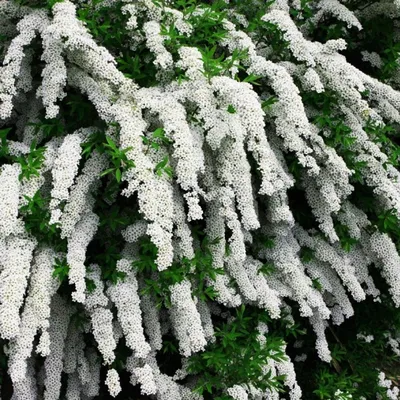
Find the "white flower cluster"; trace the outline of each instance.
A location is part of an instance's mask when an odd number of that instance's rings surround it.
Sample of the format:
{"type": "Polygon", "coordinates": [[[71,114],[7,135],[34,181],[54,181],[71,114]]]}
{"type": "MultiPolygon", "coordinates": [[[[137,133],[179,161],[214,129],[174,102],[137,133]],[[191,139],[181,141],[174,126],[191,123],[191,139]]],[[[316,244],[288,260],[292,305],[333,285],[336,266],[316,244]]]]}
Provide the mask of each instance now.
{"type": "MultiPolygon", "coordinates": [[[[55,253],[50,248],[44,248],[36,252],[30,278],[29,288],[22,313],[18,336],[10,343],[9,373],[14,384],[24,379],[26,373],[27,361],[31,354],[33,347],[34,338],[38,331],[41,331],[42,335],[48,330],[50,323],[50,303],[52,297],[59,285],[56,279],[52,276],[55,253]]],[[[43,355],[48,355],[50,351],[49,347],[43,353],[43,355]]]]}
{"type": "Polygon", "coordinates": [[[86,286],[85,282],[86,268],[84,264],[86,257],[86,249],[93,237],[97,229],[99,217],[91,211],[83,215],[81,220],[76,224],[75,229],[68,241],[67,261],[69,268],[68,278],[70,283],[75,285],[75,292],[72,293],[73,300],[81,303],[85,303],[85,290],[86,286]]]}
{"type": "Polygon", "coordinates": [[[19,326],[21,318],[20,313],[20,309],[23,304],[25,292],[30,274],[31,262],[36,241],[26,237],[21,237],[10,235],[1,244],[1,252],[3,256],[0,262],[1,267],[0,276],[0,337],[8,339],[15,338],[19,332],[19,326]]]}
{"type": "Polygon", "coordinates": [[[390,348],[395,355],[400,356],[400,339],[397,335],[393,337],[389,332],[384,333],[384,335],[387,340],[386,346],[390,348]]]}
{"type": "Polygon", "coordinates": [[[326,14],[330,14],[334,16],[338,20],[342,21],[346,23],[348,28],[355,27],[361,30],[362,26],[361,24],[353,12],[349,10],[346,6],[342,4],[337,0],[323,0],[319,1],[317,7],[321,10],[315,14],[312,19],[311,18],[312,23],[318,23],[326,14]]]}
{"type": "Polygon", "coordinates": [[[348,393],[347,391],[343,392],[342,390],[338,389],[335,393],[334,395],[336,400],[349,400],[353,399],[353,398],[352,394],[348,393]]]}
{"type": "Polygon", "coordinates": [[[24,47],[30,44],[38,33],[41,33],[49,22],[47,15],[43,10],[36,10],[28,13],[19,21],[16,28],[19,33],[10,43],[3,61],[3,65],[0,70],[0,119],[5,119],[11,116],[13,108],[13,99],[17,94],[17,88],[16,81],[22,71],[22,80],[26,78],[27,70],[23,68],[23,63],[25,55],[24,47]]]}
{"type": "MultiPolygon", "coordinates": [[[[390,400],[397,400],[399,397],[400,392],[398,386],[393,386],[392,388],[393,383],[390,379],[386,379],[386,376],[384,372],[380,371],[378,375],[378,380],[377,384],[381,387],[387,389],[386,394],[387,398],[390,400]]],[[[379,394],[377,397],[379,399],[383,398],[379,394]]]]}
{"type": "MultiPolygon", "coordinates": [[[[142,393],[163,400],[202,399],[189,390],[193,386],[186,360],[216,340],[213,314],[223,317],[217,303],[229,308],[247,304],[266,311],[275,320],[288,312],[287,321],[295,323],[285,298],[297,303],[301,316],[308,318],[316,337],[316,349],[322,361],[332,361],[325,330],[330,322],[338,325],[355,313],[350,299],[360,302],[368,297],[382,301],[368,268],[377,268],[387,282],[393,301],[400,307],[400,256],[390,235],[372,229],[371,220],[349,199],[356,189],[351,180],[357,172],[359,181],[373,193],[377,211],[392,212],[400,218],[400,173],[389,164],[385,146],[375,143],[366,130],[366,115],[383,128],[387,122],[400,123],[400,92],[359,71],[340,53],[347,46],[342,38],[321,43],[307,39],[307,26],[300,30],[291,16],[288,0],[276,0],[259,22],[274,25],[282,34],[292,61],[272,62],[273,47],[245,33],[249,23],[243,14],[231,12],[220,23],[225,32],[216,45],[233,63],[225,72],[222,67],[212,74],[199,49],[188,45],[190,36],[197,34],[192,22],[204,17],[213,24],[212,9],[204,4],[186,13],[173,8],[174,1],[121,1],[131,51],[147,50],[145,61],[154,60],[158,84],[140,87],[118,69],[119,50],[101,47],[75,13],[81,2],[59,1],[48,11],[17,6],[10,0],[1,0],[0,17],[5,21],[0,31],[7,39],[0,71],[0,127],[12,124],[16,128],[6,146],[17,161],[0,166],[0,339],[9,341],[9,372],[15,388],[14,400],[29,398],[60,399],[62,373],[67,375],[66,399],[93,398],[99,394],[101,368],[107,368],[106,385],[114,398],[121,392],[120,376],[113,365],[121,338],[132,353],[126,362],[132,384],[140,384],[142,393]],[[183,258],[193,259],[202,247],[194,233],[195,222],[204,223],[210,245],[211,265],[224,272],[199,283],[194,271],[168,287],[171,308],[159,310],[154,294],[145,290],[150,282],[159,282],[172,265],[183,258]],[[130,221],[121,228],[108,227],[95,200],[113,186],[111,157],[96,148],[83,160],[81,145],[105,123],[105,133],[135,166],[121,171],[115,193],[104,201],[109,205],[124,203],[129,211],[116,216],[121,225],[127,213],[130,221]],[[350,130],[350,149],[360,170],[353,170],[339,148],[328,146],[329,131],[309,122],[319,112],[302,100],[302,94],[335,93],[339,102],[333,112],[350,130]],[[99,115],[93,125],[51,138],[31,126],[42,114],[67,126],[60,104],[70,89],[83,95],[99,115]],[[163,335],[172,334],[177,338],[183,367],[172,377],[161,372],[155,355],[163,348],[163,335]],[[304,229],[290,206],[292,186],[302,192],[318,229],[304,229]],[[150,279],[134,269],[134,261],[141,261],[140,240],[147,236],[157,248],[150,279]],[[34,140],[45,147],[43,164],[30,179],[20,179],[34,140]],[[121,238],[117,260],[108,257],[108,248],[90,248],[99,231],[104,236],[121,238]],[[19,212],[37,192],[44,201],[37,206],[42,215],[38,230],[29,232],[32,214],[19,212]],[[34,82],[31,67],[37,37],[42,44],[40,83],[34,82]],[[345,226],[354,245],[344,252],[336,224],[345,226]],[[248,82],[241,82],[237,73],[241,70],[262,80],[259,92],[248,82]],[[167,32],[178,32],[176,40],[185,39],[184,44],[171,53],[167,32]],[[63,273],[53,273],[56,259],[66,260],[68,277],[61,283],[63,273]],[[193,293],[214,287],[217,301],[208,302],[193,293]],[[160,127],[168,144],[149,146],[160,127]],[[36,354],[46,358],[41,375],[35,372],[36,354]],[[107,253],[102,261],[88,261],[88,253],[107,253]],[[234,59],[241,50],[248,54],[243,62],[234,59]],[[117,283],[108,281],[114,263],[117,283]],[[313,254],[309,261],[302,259],[304,248],[313,254]],[[78,327],[74,318],[83,314],[86,318],[78,327]],[[277,99],[270,107],[262,105],[267,98],[277,99]],[[88,333],[94,340],[90,346],[84,341],[88,333]],[[44,231],[50,236],[37,243],[44,231]],[[65,286],[73,291],[67,300],[65,286]],[[178,70],[182,82],[173,79],[178,70]]],[[[350,11],[343,0],[320,0],[311,21],[315,24],[327,17],[343,21],[349,28],[363,29],[360,21],[370,18],[372,13],[400,16],[397,2],[379,2],[356,12],[350,11]]],[[[266,359],[263,372],[283,376],[291,400],[302,398],[291,360],[279,362],[266,359]]],[[[234,384],[223,390],[234,399],[279,399],[279,394],[269,389],[264,394],[254,386],[234,384]]],[[[361,56],[375,68],[383,67],[379,54],[364,51],[361,56]]],[[[399,395],[381,373],[379,384],[387,389],[389,399],[399,395]]],[[[268,342],[268,326],[259,326],[259,343],[268,342]]],[[[388,345],[398,354],[398,340],[389,336],[388,345]]],[[[96,7],[113,7],[118,1],[106,0],[96,7]]],[[[356,337],[369,343],[374,337],[360,333],[356,337]]],[[[300,10],[301,2],[292,0],[291,5],[300,10]]],[[[295,361],[305,361],[305,353],[295,357],[295,361]]]]}
{"type": "Polygon", "coordinates": [[[365,335],[361,333],[359,333],[358,335],[357,333],[357,338],[362,340],[366,342],[366,343],[370,343],[374,340],[374,336],[372,335],[365,335]]]}
{"type": "Polygon", "coordinates": [[[370,237],[369,244],[373,259],[382,269],[382,274],[390,287],[389,290],[396,305],[400,305],[400,263],[400,257],[393,242],[388,235],[376,232],[370,237]]]}
{"type": "Polygon", "coordinates": [[[171,292],[171,299],[172,307],[170,313],[170,315],[175,334],[179,342],[179,350],[182,355],[186,357],[190,356],[193,353],[203,350],[207,342],[205,338],[200,315],[192,298],[191,286],[189,281],[184,281],[174,285],[170,288],[171,292]]]}
{"type": "Polygon", "coordinates": [[[289,388],[289,392],[290,400],[298,400],[302,398],[302,393],[301,389],[296,380],[296,375],[293,364],[290,360],[286,360],[278,363],[276,363],[276,367],[279,374],[285,376],[284,384],[289,388]]]}
{"type": "Polygon", "coordinates": [[[98,345],[98,349],[103,357],[104,363],[110,364],[115,360],[115,356],[114,352],[117,345],[113,335],[113,316],[111,310],[107,307],[109,302],[109,301],[103,292],[104,288],[100,273],[100,269],[98,265],[92,264],[90,267],[91,271],[87,275],[88,279],[92,280],[95,286],[94,290],[90,293],[86,293],[86,299],[85,306],[90,315],[93,331],[93,335],[98,345]]]}
{"type": "Polygon", "coordinates": [[[146,42],[147,46],[156,56],[155,62],[160,68],[164,69],[168,69],[172,67],[173,63],[172,55],[167,51],[163,45],[163,39],[160,33],[160,25],[155,21],[149,21],[144,24],[143,28],[146,38],[146,42]]]}
{"type": "Polygon", "coordinates": [[[57,294],[52,297],[49,333],[50,350],[44,362],[45,374],[44,384],[45,388],[44,395],[44,399],[49,400],[55,400],[60,398],[61,382],[61,376],[63,369],[63,361],[66,355],[64,351],[65,342],[67,337],[69,321],[72,310],[65,300],[57,294]]]}
{"type": "Polygon", "coordinates": [[[120,380],[118,372],[114,369],[110,369],[109,371],[108,369],[107,376],[105,382],[109,390],[109,392],[112,397],[116,397],[121,391],[120,380]]]}
{"type": "Polygon", "coordinates": [[[238,400],[248,400],[248,395],[245,389],[242,387],[238,385],[235,385],[227,389],[227,392],[233,399],[238,400]]]}
{"type": "Polygon", "coordinates": [[[0,200],[1,204],[0,213],[0,240],[3,239],[15,231],[17,223],[20,189],[19,175],[21,172],[21,167],[17,164],[10,165],[8,164],[1,167],[0,172],[0,200]]]}
{"type": "Polygon", "coordinates": [[[81,174],[77,177],[75,185],[71,187],[67,202],[61,215],[60,219],[61,237],[71,237],[75,226],[79,221],[84,213],[90,211],[92,207],[93,196],[91,194],[91,190],[95,190],[98,185],[98,176],[107,166],[106,156],[95,152],[85,164],[81,174]]]}
{"type": "Polygon", "coordinates": [[[59,222],[61,214],[61,210],[59,208],[60,203],[67,200],[69,196],[69,188],[71,187],[78,172],[78,167],[81,156],[81,144],[83,140],[83,136],[76,133],[66,136],[58,150],[58,155],[54,163],[52,170],[52,176],[53,188],[51,194],[52,199],[50,205],[51,213],[52,211],[50,222],[51,224],[59,222]]]}
{"type": "Polygon", "coordinates": [[[140,300],[140,304],[143,315],[143,321],[145,332],[149,338],[149,343],[153,351],[161,350],[162,346],[162,338],[161,325],[159,319],[159,312],[156,306],[154,299],[149,295],[143,295],[140,300]]]}
{"type": "Polygon", "coordinates": [[[383,64],[382,60],[378,53],[374,52],[363,51],[361,52],[363,59],[363,61],[368,62],[374,67],[377,68],[381,68],[383,64]]]}
{"type": "Polygon", "coordinates": [[[145,395],[149,395],[156,394],[157,390],[156,384],[155,383],[153,374],[152,369],[147,363],[144,367],[139,368],[135,368],[133,372],[136,377],[138,382],[141,386],[141,393],[145,395]]]}
{"type": "Polygon", "coordinates": [[[110,299],[116,306],[118,313],[118,319],[125,337],[127,346],[134,351],[134,355],[139,358],[146,358],[151,349],[145,337],[142,322],[140,303],[140,299],[138,295],[138,284],[134,272],[129,272],[130,268],[130,263],[128,259],[123,259],[117,262],[117,267],[119,271],[124,272],[129,274],[124,281],[111,286],[107,289],[107,293],[110,299]]]}

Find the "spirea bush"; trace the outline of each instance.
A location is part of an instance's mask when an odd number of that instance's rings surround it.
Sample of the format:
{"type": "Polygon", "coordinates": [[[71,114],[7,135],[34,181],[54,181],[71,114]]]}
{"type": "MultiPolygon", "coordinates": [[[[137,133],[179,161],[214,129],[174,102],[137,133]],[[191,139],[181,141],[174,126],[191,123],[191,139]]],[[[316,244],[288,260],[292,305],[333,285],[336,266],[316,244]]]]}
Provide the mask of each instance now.
{"type": "Polygon", "coordinates": [[[400,145],[400,1],[332,0],[135,0],[0,0],[0,374],[3,399],[23,400],[92,399],[223,400],[336,399],[381,400],[398,399],[400,372],[400,145]]]}

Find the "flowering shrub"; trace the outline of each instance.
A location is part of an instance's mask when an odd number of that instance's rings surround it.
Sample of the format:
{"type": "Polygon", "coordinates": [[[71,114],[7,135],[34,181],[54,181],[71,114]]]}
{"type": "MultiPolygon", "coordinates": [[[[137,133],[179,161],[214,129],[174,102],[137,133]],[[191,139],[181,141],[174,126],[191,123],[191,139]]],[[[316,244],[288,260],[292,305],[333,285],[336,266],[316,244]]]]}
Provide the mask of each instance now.
{"type": "Polygon", "coordinates": [[[160,400],[333,399],[396,399],[400,345],[400,185],[398,135],[400,131],[399,1],[321,0],[221,0],[207,1],[185,0],[0,0],[0,362],[3,396],[16,400],[37,399],[151,398],[160,400]]]}

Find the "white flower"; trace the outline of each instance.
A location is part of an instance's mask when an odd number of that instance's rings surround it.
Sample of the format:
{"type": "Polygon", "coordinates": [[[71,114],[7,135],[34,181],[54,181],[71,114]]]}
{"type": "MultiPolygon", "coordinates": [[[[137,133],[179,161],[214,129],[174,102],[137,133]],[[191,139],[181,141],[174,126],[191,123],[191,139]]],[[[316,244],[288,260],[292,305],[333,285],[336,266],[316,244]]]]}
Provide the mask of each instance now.
{"type": "Polygon", "coordinates": [[[75,290],[72,294],[73,301],[84,303],[85,299],[85,290],[86,286],[85,282],[86,268],[84,264],[86,256],[86,250],[96,231],[99,223],[99,218],[97,215],[90,211],[83,216],[76,226],[74,231],[68,241],[68,250],[66,259],[69,266],[68,278],[70,283],[75,285],[75,290]]]}
{"type": "Polygon", "coordinates": [[[108,388],[109,392],[112,397],[116,397],[121,391],[120,380],[118,372],[114,369],[109,369],[107,372],[107,376],[105,382],[108,388]]]}
{"type": "Polygon", "coordinates": [[[187,281],[182,281],[184,282],[174,284],[170,289],[171,291],[171,302],[172,306],[170,310],[170,316],[176,336],[179,341],[179,350],[181,354],[187,357],[196,352],[203,350],[207,342],[205,338],[200,316],[193,301],[191,291],[191,284],[187,281]]]}
{"type": "Polygon", "coordinates": [[[21,168],[19,164],[5,164],[0,169],[0,200],[1,204],[0,211],[0,240],[14,232],[16,228],[17,224],[20,189],[20,185],[19,176],[21,172],[21,168]]]}
{"type": "Polygon", "coordinates": [[[126,345],[134,351],[135,357],[144,358],[147,356],[151,349],[145,338],[142,323],[142,319],[140,305],[140,299],[138,293],[138,284],[134,272],[127,272],[131,269],[129,260],[123,259],[118,261],[117,266],[118,270],[128,273],[124,281],[119,281],[114,285],[110,286],[107,291],[108,296],[115,305],[118,311],[117,316],[126,340],[126,345]]]}

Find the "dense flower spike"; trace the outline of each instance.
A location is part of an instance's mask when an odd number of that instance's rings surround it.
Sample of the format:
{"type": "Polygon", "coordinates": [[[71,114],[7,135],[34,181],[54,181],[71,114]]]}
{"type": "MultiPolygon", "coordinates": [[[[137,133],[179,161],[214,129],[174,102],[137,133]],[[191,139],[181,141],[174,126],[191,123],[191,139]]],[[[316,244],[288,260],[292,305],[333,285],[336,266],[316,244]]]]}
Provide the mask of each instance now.
{"type": "Polygon", "coordinates": [[[0,337],[8,339],[14,338],[19,334],[20,310],[24,300],[24,296],[30,271],[32,256],[36,241],[31,238],[11,235],[2,243],[2,253],[4,256],[1,262],[0,282],[0,337]]]}
{"type": "MultiPolygon", "coordinates": [[[[105,385],[113,398],[122,393],[126,373],[142,395],[161,400],[201,400],[207,390],[215,398],[280,400],[278,389],[284,388],[292,400],[303,396],[286,343],[269,332],[275,328],[297,333],[298,324],[309,327],[318,357],[338,369],[327,331],[338,341],[333,330],[349,318],[363,301],[400,306],[400,198],[399,147],[393,137],[400,129],[400,85],[399,50],[395,45],[384,52],[377,46],[362,46],[377,16],[384,18],[396,43],[399,39],[400,0],[368,2],[336,0],[214,1],[168,0],[79,0],[0,0],[0,363],[6,354],[14,399],[95,399],[105,385]]],[[[383,372],[374,372],[377,398],[398,399],[398,390],[383,372]]],[[[383,336],[387,349],[399,355],[399,335],[392,326],[383,336]]],[[[378,341],[379,332],[357,331],[358,342],[366,346],[378,341]]],[[[357,389],[337,389],[329,395],[345,400],[357,389]]],[[[307,363],[309,355],[303,349],[292,358],[297,364],[307,363]]],[[[298,340],[292,349],[303,347],[298,340]]]]}
{"type": "Polygon", "coordinates": [[[171,301],[172,305],[170,313],[175,334],[179,341],[179,345],[180,353],[184,356],[188,356],[203,349],[207,342],[205,338],[200,316],[191,297],[190,282],[184,281],[171,287],[171,301]]]}
{"type": "Polygon", "coordinates": [[[117,345],[113,335],[113,316],[111,310],[107,307],[109,302],[108,299],[103,292],[104,286],[100,274],[100,269],[98,265],[92,264],[90,267],[91,270],[88,275],[88,279],[92,281],[96,288],[91,292],[86,294],[86,299],[85,306],[89,313],[93,330],[93,335],[98,345],[98,349],[102,356],[105,363],[110,364],[114,361],[115,357],[114,351],[117,345]]]}
{"type": "MultiPolygon", "coordinates": [[[[21,321],[19,330],[19,334],[14,340],[10,342],[10,349],[9,372],[14,384],[24,379],[27,366],[27,360],[31,355],[33,348],[34,337],[40,329],[43,332],[47,331],[49,326],[50,310],[50,303],[52,297],[59,285],[56,279],[52,276],[54,260],[56,255],[52,249],[48,248],[44,248],[38,250],[35,256],[31,274],[29,287],[21,317],[21,321]]],[[[44,353],[49,354],[50,349],[44,353]]]]}
{"type": "Polygon", "coordinates": [[[107,373],[107,377],[105,382],[109,390],[110,394],[112,397],[116,397],[120,392],[121,391],[120,380],[118,373],[115,369],[110,369],[107,373]]]}
{"type": "Polygon", "coordinates": [[[64,348],[68,330],[68,326],[71,313],[71,307],[57,294],[55,294],[52,300],[49,332],[50,350],[48,355],[45,360],[44,366],[45,370],[45,379],[44,383],[45,387],[44,398],[47,400],[58,399],[60,395],[61,385],[61,376],[63,368],[63,359],[69,355],[65,353],[64,348]]]}
{"type": "Polygon", "coordinates": [[[70,269],[68,274],[70,283],[75,285],[75,291],[72,295],[73,300],[82,303],[85,301],[85,275],[86,273],[84,264],[86,249],[93,237],[97,229],[98,221],[99,219],[97,215],[92,212],[85,213],[81,220],[76,224],[75,229],[68,241],[68,250],[66,259],[70,269]]]}
{"type": "Polygon", "coordinates": [[[115,305],[118,312],[118,318],[120,322],[122,330],[126,339],[126,343],[129,348],[134,351],[134,355],[139,358],[145,358],[150,351],[150,346],[147,342],[143,330],[140,306],[140,300],[138,294],[138,284],[134,272],[128,272],[130,263],[127,259],[123,259],[117,262],[117,269],[121,272],[129,273],[124,282],[119,282],[115,285],[109,287],[107,291],[108,296],[115,305]]]}
{"type": "Polygon", "coordinates": [[[17,216],[18,218],[18,208],[20,187],[19,176],[21,169],[17,163],[13,165],[5,165],[1,167],[0,180],[0,197],[2,206],[0,212],[0,238],[3,239],[15,231],[18,223],[17,216]]]}

